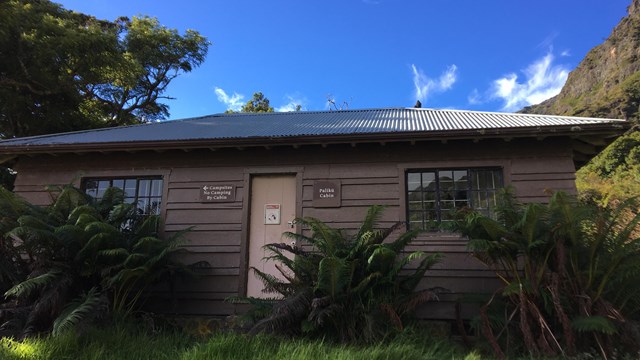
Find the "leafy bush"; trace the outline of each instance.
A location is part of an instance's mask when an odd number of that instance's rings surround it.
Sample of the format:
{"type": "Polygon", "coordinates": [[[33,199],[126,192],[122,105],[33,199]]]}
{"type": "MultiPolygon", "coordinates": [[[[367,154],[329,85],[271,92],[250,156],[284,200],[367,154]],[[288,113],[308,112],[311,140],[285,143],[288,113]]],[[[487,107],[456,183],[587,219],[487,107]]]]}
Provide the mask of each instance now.
{"type": "Polygon", "coordinates": [[[292,335],[306,335],[330,338],[344,342],[362,342],[369,343],[382,338],[394,331],[402,330],[405,322],[420,303],[437,298],[436,292],[428,289],[415,292],[416,288],[427,270],[441,258],[439,254],[428,255],[422,252],[403,253],[405,246],[417,235],[417,231],[410,231],[399,235],[393,242],[384,242],[401,224],[382,230],[374,229],[384,207],[374,205],[369,210],[358,232],[351,236],[339,229],[334,229],[316,218],[304,218],[296,220],[311,232],[310,236],[288,232],[284,235],[296,241],[295,247],[285,244],[270,244],[265,246],[272,254],[267,260],[279,262],[277,267],[287,280],[282,280],[253,268],[254,273],[265,283],[265,292],[280,296],[282,300],[273,299],[269,301],[250,299],[252,303],[272,305],[266,317],[255,324],[251,333],[261,332],[292,335]],[[419,265],[413,269],[407,265],[419,260],[419,265]]]}
{"type": "Polygon", "coordinates": [[[474,212],[468,212],[452,225],[454,229],[469,237],[469,247],[477,258],[495,271],[503,285],[481,309],[481,332],[489,340],[497,357],[504,357],[504,349],[523,347],[533,355],[571,355],[595,345],[602,354],[612,353],[613,335],[619,334],[626,321],[636,319],[640,308],[640,242],[638,225],[640,216],[625,217],[626,209],[636,205],[630,200],[613,210],[579,202],[564,193],[555,193],[548,204],[519,204],[508,190],[502,196],[495,220],[474,212]],[[491,315],[491,307],[497,303],[503,303],[499,313],[505,314],[502,320],[496,321],[496,314],[491,315]],[[500,337],[504,332],[511,335],[500,337]]]}
{"type": "MultiPolygon", "coordinates": [[[[582,197],[603,206],[612,206],[631,197],[640,196],[640,131],[631,131],[617,139],[577,172],[576,184],[582,197]]],[[[631,209],[634,214],[639,212],[635,209],[631,209]]]]}
{"type": "MultiPolygon", "coordinates": [[[[158,237],[159,218],[155,216],[142,217],[138,214],[135,204],[125,204],[122,189],[109,188],[98,202],[72,186],[55,189],[56,198],[52,205],[45,208],[32,206],[16,196],[5,191],[0,191],[0,209],[13,211],[2,218],[3,245],[15,255],[8,260],[17,268],[30,270],[18,283],[18,277],[10,278],[15,284],[4,293],[7,298],[16,298],[13,302],[5,305],[12,324],[21,329],[24,335],[53,329],[54,334],[110,312],[126,316],[139,305],[139,301],[145,289],[172,274],[187,272],[187,267],[173,260],[172,255],[179,251],[181,232],[165,240],[158,237]]],[[[12,272],[1,269],[3,276],[12,272]]]]}

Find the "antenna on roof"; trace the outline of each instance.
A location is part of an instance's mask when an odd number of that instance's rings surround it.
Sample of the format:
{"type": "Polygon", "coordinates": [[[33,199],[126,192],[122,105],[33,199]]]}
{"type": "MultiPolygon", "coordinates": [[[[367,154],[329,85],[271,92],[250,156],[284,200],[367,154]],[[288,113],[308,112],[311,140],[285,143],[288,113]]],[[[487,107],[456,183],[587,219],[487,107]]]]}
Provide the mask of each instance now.
{"type": "Polygon", "coordinates": [[[418,100],[417,99],[415,106],[414,104],[414,108],[420,108],[422,107],[422,103],[418,100]]]}

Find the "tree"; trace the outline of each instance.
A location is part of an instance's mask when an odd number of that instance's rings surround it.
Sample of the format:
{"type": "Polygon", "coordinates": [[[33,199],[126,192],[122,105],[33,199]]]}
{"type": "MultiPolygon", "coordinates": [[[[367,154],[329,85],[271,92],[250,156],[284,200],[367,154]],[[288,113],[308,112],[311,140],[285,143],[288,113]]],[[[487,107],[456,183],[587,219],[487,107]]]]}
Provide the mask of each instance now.
{"type": "MultiPolygon", "coordinates": [[[[274,108],[270,106],[270,100],[264,96],[262,92],[257,92],[253,94],[252,99],[248,101],[245,105],[244,104],[239,112],[246,113],[255,113],[274,112],[274,108]]],[[[224,113],[234,113],[234,111],[230,109],[224,113]]]]}
{"type": "Polygon", "coordinates": [[[191,71],[203,62],[207,53],[209,42],[196,31],[188,30],[182,35],[159,24],[158,19],[146,17],[121,18],[111,22],[67,10],[47,0],[10,0],[0,2],[0,139],[146,122],[167,118],[169,107],[159,100],[171,98],[164,94],[170,82],[181,73],[191,71]]]}
{"type": "Polygon", "coordinates": [[[253,98],[249,101],[241,108],[241,112],[261,113],[264,112],[274,112],[274,108],[270,106],[270,100],[264,96],[262,92],[258,92],[253,94],[253,98]]]}

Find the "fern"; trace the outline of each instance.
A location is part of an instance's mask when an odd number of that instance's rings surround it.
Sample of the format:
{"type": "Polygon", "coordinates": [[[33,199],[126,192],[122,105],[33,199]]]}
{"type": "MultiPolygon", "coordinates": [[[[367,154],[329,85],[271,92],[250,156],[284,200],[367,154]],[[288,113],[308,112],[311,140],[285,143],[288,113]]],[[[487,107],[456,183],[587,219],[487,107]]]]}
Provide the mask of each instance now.
{"type": "Polygon", "coordinates": [[[54,320],[52,332],[54,336],[65,332],[75,327],[81,322],[89,319],[106,310],[106,306],[104,298],[94,286],[85,294],[78,299],[69,303],[60,315],[54,320]]]}
{"type": "MultiPolygon", "coordinates": [[[[285,296],[279,303],[273,305],[270,315],[255,325],[252,332],[267,332],[285,334],[302,333],[312,336],[329,337],[340,341],[371,342],[384,338],[391,330],[399,328],[398,321],[404,321],[419,302],[436,298],[423,293],[411,297],[418,282],[423,279],[424,273],[441,258],[435,254],[428,255],[420,252],[403,255],[404,248],[417,235],[416,231],[400,233],[390,243],[384,241],[403,225],[398,223],[388,228],[378,229],[376,227],[384,206],[371,207],[357,232],[352,235],[341,229],[335,229],[315,218],[295,219],[309,233],[299,234],[288,232],[283,235],[298,242],[298,246],[294,247],[284,244],[269,244],[264,247],[272,253],[264,259],[277,262],[276,268],[286,268],[295,274],[284,281],[255,269],[254,273],[265,285],[265,291],[285,296]],[[381,310],[390,305],[397,316],[393,317],[383,316],[381,310]],[[416,269],[406,269],[407,265],[420,259],[422,260],[416,269]],[[314,251],[305,250],[304,244],[310,245],[314,251]],[[403,309],[402,314],[397,313],[396,307],[403,309]],[[406,276],[400,276],[400,272],[406,272],[406,276]],[[290,259],[289,254],[296,255],[290,259]]],[[[261,311],[267,308],[259,304],[252,307],[261,311]]]]}
{"type": "Polygon", "coordinates": [[[26,280],[12,287],[12,288],[5,292],[5,297],[15,296],[22,298],[30,296],[33,293],[41,289],[41,288],[49,286],[62,276],[62,272],[58,270],[53,270],[49,272],[26,280]]]}
{"type": "Polygon", "coordinates": [[[612,335],[618,332],[613,323],[608,319],[604,317],[600,316],[584,316],[582,317],[578,317],[573,320],[571,326],[576,330],[580,332],[594,332],[608,335],[612,335]]]}
{"type": "Polygon", "coordinates": [[[0,283],[5,279],[14,282],[11,286],[0,284],[7,295],[19,297],[22,305],[30,308],[24,327],[24,333],[37,333],[51,328],[51,320],[59,316],[73,295],[84,292],[89,295],[75,312],[69,313],[71,322],[82,313],[85,306],[91,305],[94,291],[109,295],[113,309],[129,315],[142,301],[145,288],[174,274],[195,274],[189,265],[178,263],[171,256],[180,251],[183,237],[189,229],[175,233],[167,240],[157,238],[158,216],[144,218],[139,216],[132,205],[123,203],[121,190],[108,189],[100,202],[90,198],[73,186],[50,187],[54,201],[51,206],[45,207],[32,206],[16,197],[0,190],[0,210],[8,210],[0,213],[0,230],[6,231],[10,240],[0,243],[0,283]],[[27,265],[34,275],[25,280],[27,265]],[[15,269],[10,268],[11,263],[21,266],[15,269]]]}

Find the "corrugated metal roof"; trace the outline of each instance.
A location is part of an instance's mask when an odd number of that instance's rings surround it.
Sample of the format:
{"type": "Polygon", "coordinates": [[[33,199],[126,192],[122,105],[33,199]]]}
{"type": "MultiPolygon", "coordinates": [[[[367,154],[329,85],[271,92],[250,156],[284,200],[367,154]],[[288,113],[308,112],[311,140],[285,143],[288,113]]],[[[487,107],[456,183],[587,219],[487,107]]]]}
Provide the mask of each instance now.
{"type": "Polygon", "coordinates": [[[261,138],[273,139],[291,137],[382,134],[423,133],[427,136],[429,132],[500,129],[539,128],[565,126],[582,126],[625,123],[625,120],[524,114],[431,109],[400,108],[334,111],[242,114],[221,114],[132,126],[101,129],[14,139],[0,141],[0,147],[23,146],[52,146],[66,144],[87,144],[137,142],[242,139],[261,138]]]}

